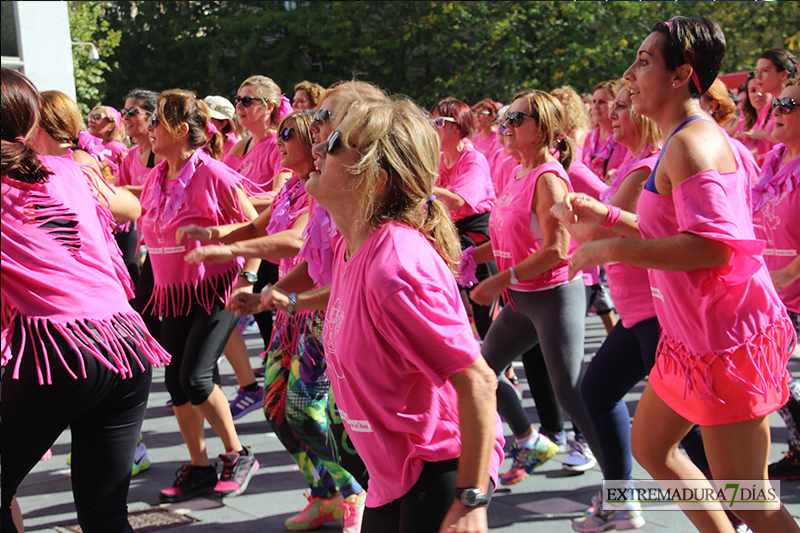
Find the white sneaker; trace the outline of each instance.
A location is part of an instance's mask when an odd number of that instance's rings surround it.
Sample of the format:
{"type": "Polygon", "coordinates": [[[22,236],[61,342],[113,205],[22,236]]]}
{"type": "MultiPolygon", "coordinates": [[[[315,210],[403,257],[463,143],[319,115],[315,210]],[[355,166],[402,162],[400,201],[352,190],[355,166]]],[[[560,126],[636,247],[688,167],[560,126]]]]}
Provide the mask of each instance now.
{"type": "Polygon", "coordinates": [[[135,451],[134,460],[132,468],[132,476],[135,476],[142,471],[150,468],[151,464],[148,456],[146,447],[143,442],[139,442],[137,446],[135,451]]]}
{"type": "Polygon", "coordinates": [[[620,530],[639,529],[643,527],[645,523],[640,510],[631,509],[605,512],[601,510],[596,510],[595,513],[578,519],[573,520],[572,525],[573,530],[581,532],[590,532],[588,533],[602,532],[613,529],[620,530]]]}
{"type": "Polygon", "coordinates": [[[576,436],[575,440],[571,441],[571,449],[568,457],[562,462],[562,468],[570,471],[582,473],[594,467],[598,463],[588,445],[585,441],[582,436],[576,436]]]}

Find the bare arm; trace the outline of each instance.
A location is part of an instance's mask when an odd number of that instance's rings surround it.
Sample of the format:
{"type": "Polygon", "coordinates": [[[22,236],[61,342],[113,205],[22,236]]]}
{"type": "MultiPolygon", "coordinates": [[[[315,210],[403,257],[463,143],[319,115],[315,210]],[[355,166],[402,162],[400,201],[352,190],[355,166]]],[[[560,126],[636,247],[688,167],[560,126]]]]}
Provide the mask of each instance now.
{"type": "Polygon", "coordinates": [[[75,150],[72,154],[73,160],[84,168],[84,173],[93,192],[100,202],[110,210],[117,225],[136,220],[141,216],[141,205],[138,198],[124,188],[110,185],[102,178],[100,166],[92,156],[81,150],[75,150]]]}
{"type": "Polygon", "coordinates": [[[771,277],[777,291],[779,291],[800,279],[800,255],[798,255],[792,262],[782,269],[773,271],[770,272],[771,277]]]}
{"type": "Polygon", "coordinates": [[[271,194],[263,197],[249,197],[249,199],[257,211],[257,212],[262,213],[272,205],[275,197],[288,179],[292,176],[292,173],[283,171],[277,174],[274,178],[272,183],[273,187],[271,194]]]}
{"type": "Polygon", "coordinates": [[[444,188],[438,187],[434,187],[433,192],[436,195],[437,199],[442,201],[451,210],[455,210],[462,207],[466,202],[461,196],[444,188]]]}

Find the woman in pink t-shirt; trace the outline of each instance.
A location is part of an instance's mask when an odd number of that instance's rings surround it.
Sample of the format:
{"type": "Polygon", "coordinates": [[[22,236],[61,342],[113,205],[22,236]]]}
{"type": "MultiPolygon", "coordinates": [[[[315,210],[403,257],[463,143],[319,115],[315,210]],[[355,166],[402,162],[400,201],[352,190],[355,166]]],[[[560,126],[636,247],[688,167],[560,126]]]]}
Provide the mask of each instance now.
{"type": "Polygon", "coordinates": [[[608,111],[616,95],[616,88],[613,80],[599,83],[593,90],[592,97],[591,119],[598,126],[589,132],[583,145],[582,161],[588,167],[599,177],[609,184],[617,168],[622,164],[629,154],[628,149],[614,142],[610,126],[611,121],[608,117],[608,111]]]}
{"type": "Polygon", "coordinates": [[[451,530],[482,532],[487,530],[486,511],[493,477],[502,458],[494,401],[495,377],[480,355],[451,268],[461,250],[444,202],[432,199],[439,153],[439,140],[419,108],[407,100],[391,102],[360,102],[348,108],[340,104],[334,112],[338,125],[326,142],[314,146],[316,172],[312,173],[306,189],[333,217],[344,238],[335,246],[332,285],[323,336],[334,394],[351,438],[369,471],[370,478],[362,531],[430,532],[451,530]]]}
{"type": "Polygon", "coordinates": [[[233,422],[227,399],[219,386],[216,363],[236,324],[236,316],[225,309],[231,295],[243,291],[252,291],[252,283],[239,273],[256,271],[258,260],[231,260],[213,264],[190,264],[183,260],[200,243],[184,240],[178,229],[189,224],[206,225],[241,222],[257,216],[240,185],[241,176],[213,157],[221,153],[222,137],[209,122],[209,108],[191,92],[175,89],[160,93],[149,126],[152,150],[166,158],[147,176],[142,193],[142,232],[153,266],[154,290],[146,312],[162,317],[160,341],[173,358],[165,373],[165,382],[171,397],[176,418],[192,461],[182,465],[172,486],[162,490],[159,497],[162,502],[177,502],[215,491],[220,496],[235,496],[242,493],[259,465],[252,453],[241,444],[233,422]],[[203,427],[206,419],[224,443],[225,451],[220,457],[223,466],[220,479],[208,458],[203,427]]]}
{"type": "Polygon", "coordinates": [[[95,137],[101,139],[103,146],[111,152],[110,158],[116,166],[119,166],[128,150],[128,148],[123,142],[122,120],[119,112],[114,108],[110,106],[96,106],[90,113],[88,117],[88,131],[95,137]]]}
{"type": "MultiPolygon", "coordinates": [[[[441,152],[438,179],[433,193],[449,207],[451,219],[456,225],[463,248],[484,243],[489,239],[489,220],[495,197],[488,164],[486,157],[476,149],[468,139],[474,128],[474,117],[467,104],[454,98],[445,98],[436,103],[430,110],[432,123],[441,140],[441,152]]],[[[471,302],[477,332],[483,339],[491,324],[491,306],[471,302]]],[[[496,266],[491,262],[479,267],[475,277],[480,281],[496,273],[496,266]]]]}
{"type": "MultiPolygon", "coordinates": [[[[771,155],[765,162],[761,176],[753,190],[754,223],[757,236],[766,241],[764,260],[780,297],[786,307],[798,335],[800,335],[800,109],[800,80],[793,78],[784,82],[784,88],[777,99],[779,105],[771,105],[775,125],[773,136],[780,144],[775,146],[771,155]]],[[[794,379],[789,385],[790,395],[788,403],[779,410],[789,431],[789,453],[780,461],[769,466],[770,478],[784,480],[795,479],[800,473],[800,388],[794,379]]]]}
{"type": "MultiPolygon", "coordinates": [[[[564,207],[580,220],[592,220],[631,238],[616,238],[583,244],[574,254],[570,266],[571,273],[601,263],[619,262],[647,268],[657,317],[662,328],[656,363],[636,410],[631,436],[633,454],[655,479],[703,480],[702,472],[676,448],[695,423],[701,425],[705,451],[715,480],[760,480],[757,490],[772,491],[766,476],[770,441],[767,415],[785,403],[788,397],[786,363],[794,345],[794,331],[762,260],[763,242],[756,240],[750,215],[749,192],[740,159],[724,132],[700,109],[699,97],[715,79],[726,50],[725,38],[718,24],[710,19],[674,17],[666,23],[657,23],[639,48],[635,63],[626,71],[635,110],[655,121],[668,136],[661,155],[638,201],[638,215],[566,197],[564,207]]],[[[732,508],[755,531],[800,531],[786,509],[742,511],[732,508]]],[[[721,505],[715,501],[685,512],[700,531],[731,531],[721,505]]]]}
{"type": "Polygon", "coordinates": [[[487,98],[480,101],[473,105],[471,109],[475,118],[476,134],[471,140],[475,148],[485,156],[489,161],[493,159],[498,152],[502,152],[502,145],[498,143],[496,135],[497,129],[497,113],[501,106],[500,103],[487,98]]]}

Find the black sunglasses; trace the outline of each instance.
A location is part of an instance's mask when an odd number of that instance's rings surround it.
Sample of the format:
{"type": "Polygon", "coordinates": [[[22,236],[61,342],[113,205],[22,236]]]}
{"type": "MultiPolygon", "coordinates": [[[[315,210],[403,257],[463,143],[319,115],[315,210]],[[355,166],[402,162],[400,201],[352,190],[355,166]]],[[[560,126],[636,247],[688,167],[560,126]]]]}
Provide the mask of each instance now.
{"type": "Polygon", "coordinates": [[[332,114],[330,110],[326,109],[320,109],[316,111],[315,110],[313,118],[313,122],[319,125],[323,124],[327,124],[331,119],[336,118],[332,114]]]}
{"type": "Polygon", "coordinates": [[[148,129],[152,129],[156,128],[159,124],[160,122],[158,117],[155,113],[151,113],[149,121],[148,124],[148,129]]]}
{"type": "Polygon", "coordinates": [[[774,113],[775,108],[777,107],[779,111],[779,114],[787,115],[791,112],[793,108],[797,106],[797,102],[792,98],[785,98],[781,99],[774,97],[772,101],[771,109],[774,113]]]}
{"type": "Polygon", "coordinates": [[[289,127],[285,127],[279,134],[279,138],[284,142],[288,141],[289,138],[292,131],[296,131],[295,128],[289,127]]]}
{"type": "Polygon", "coordinates": [[[520,111],[516,111],[514,112],[508,113],[508,111],[505,115],[505,120],[506,126],[515,127],[519,127],[522,123],[525,117],[534,118],[533,115],[520,111]]]}
{"type": "Polygon", "coordinates": [[[89,120],[100,121],[107,117],[97,113],[93,114],[88,115],[88,118],[89,120]]]}
{"type": "Polygon", "coordinates": [[[234,106],[238,106],[241,102],[243,108],[248,108],[254,103],[263,102],[263,100],[259,98],[256,98],[248,96],[242,97],[237,95],[233,99],[234,106]]]}
{"type": "Polygon", "coordinates": [[[338,130],[334,130],[328,137],[326,150],[328,154],[335,153],[340,147],[342,143],[340,137],[342,133],[338,130]]]}
{"type": "Polygon", "coordinates": [[[152,114],[147,111],[134,107],[128,109],[123,108],[120,112],[122,118],[128,117],[133,118],[141,114],[149,115],[152,114]]]}

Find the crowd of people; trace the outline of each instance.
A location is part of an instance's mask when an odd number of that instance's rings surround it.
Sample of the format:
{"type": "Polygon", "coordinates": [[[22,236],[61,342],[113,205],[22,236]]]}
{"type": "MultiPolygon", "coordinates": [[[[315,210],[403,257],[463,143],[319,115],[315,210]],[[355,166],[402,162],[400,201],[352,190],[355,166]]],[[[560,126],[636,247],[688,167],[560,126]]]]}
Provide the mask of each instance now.
{"type": "MultiPolygon", "coordinates": [[[[327,88],[305,81],[295,85],[292,103],[271,78],[254,74],[242,83],[233,99],[181,90],[130,90],[120,112],[108,104],[93,107],[85,124],[76,103],[59,91],[39,92],[23,74],[2,68],[2,422],[3,428],[2,527],[21,532],[23,521],[13,497],[20,483],[66,427],[70,427],[73,495],[83,531],[129,531],[126,501],[130,478],[151,465],[141,434],[154,367],[165,366],[165,386],[189,458],[158,496],[163,503],[212,494],[225,499],[243,494],[260,465],[252,449],[239,440],[235,421],[258,408],[309,484],[308,504],[284,523],[289,531],[303,531],[341,520],[344,533],[450,531],[476,533],[487,531],[487,508],[498,485],[514,485],[561,452],[564,469],[580,473],[599,465],[606,480],[631,481],[634,457],[655,480],[744,479],[800,480],[800,387],[786,369],[800,333],[800,85],[797,59],[786,50],[767,50],[735,93],[717,78],[727,47],[722,29],[709,19],[679,17],[655,24],[622,77],[597,84],[585,104],[572,87],[519,92],[505,105],[487,97],[473,105],[447,97],[427,109],[363,81],[342,81],[327,88]],[[778,409],[790,433],[789,453],[770,466],[768,415],[778,409]],[[609,334],[584,370],[585,317],[593,307],[609,334]],[[263,342],[263,369],[252,369],[242,331],[254,321],[263,342]],[[512,363],[521,357],[541,426],[531,424],[512,363]],[[240,386],[232,402],[221,390],[218,359],[225,354],[240,386]],[[217,465],[209,458],[204,430],[206,420],[225,447],[217,465]],[[622,397],[645,377],[648,382],[633,414],[622,397]],[[565,429],[562,408],[572,422],[572,436],[565,429]],[[507,447],[501,420],[512,429],[507,447]]],[[[724,512],[717,502],[684,511],[699,531],[800,531],[787,509],[724,512]]],[[[588,532],[642,528],[646,517],[636,502],[609,506],[599,494],[572,529],[588,532]]]]}

